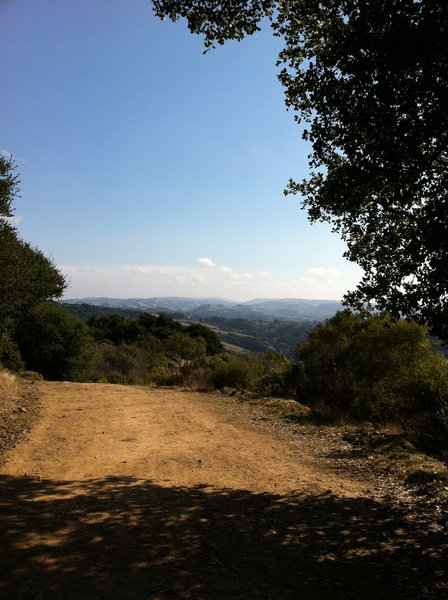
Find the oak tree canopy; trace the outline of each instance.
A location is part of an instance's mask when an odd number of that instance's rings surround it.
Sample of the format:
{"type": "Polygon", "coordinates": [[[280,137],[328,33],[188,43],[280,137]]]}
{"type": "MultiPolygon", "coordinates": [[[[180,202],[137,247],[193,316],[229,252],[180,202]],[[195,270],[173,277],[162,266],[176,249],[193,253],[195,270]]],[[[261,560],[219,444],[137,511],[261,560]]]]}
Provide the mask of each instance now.
{"type": "Polygon", "coordinates": [[[18,237],[17,231],[8,218],[12,216],[14,210],[12,206],[14,198],[18,196],[19,191],[18,186],[19,182],[12,159],[0,155],[0,353],[2,349],[2,340],[14,323],[25,315],[34,307],[43,302],[52,298],[60,297],[67,285],[65,277],[43,253],[18,237]]]}
{"type": "Polygon", "coordinates": [[[279,78],[284,87],[286,105],[295,111],[297,121],[304,123],[303,138],[311,142],[310,171],[307,180],[289,182],[285,193],[300,194],[310,221],[328,221],[347,243],[346,257],[362,267],[364,274],[358,288],[345,294],[346,304],[358,308],[372,302],[380,309],[428,324],[433,334],[448,340],[448,55],[448,3],[444,0],[256,0],[242,1],[152,0],[156,15],[174,20],[184,17],[191,32],[203,35],[206,50],[231,39],[240,40],[267,25],[285,42],[278,58],[279,78]]]}

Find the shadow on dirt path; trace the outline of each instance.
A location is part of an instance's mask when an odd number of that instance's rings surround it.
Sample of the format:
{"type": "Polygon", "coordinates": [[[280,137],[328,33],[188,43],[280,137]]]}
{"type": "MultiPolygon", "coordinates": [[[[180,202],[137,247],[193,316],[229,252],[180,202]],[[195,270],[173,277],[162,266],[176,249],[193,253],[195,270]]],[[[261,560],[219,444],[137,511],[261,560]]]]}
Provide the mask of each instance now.
{"type": "Polygon", "coordinates": [[[196,599],[337,599],[431,598],[439,600],[448,597],[446,535],[440,531],[431,531],[423,520],[407,515],[403,509],[364,498],[339,498],[330,494],[281,496],[237,490],[157,486],[151,481],[125,477],[112,477],[87,481],[59,482],[2,476],[0,480],[0,595],[3,600],[32,600],[41,594],[42,600],[116,599],[124,600],[189,598],[196,599]]]}

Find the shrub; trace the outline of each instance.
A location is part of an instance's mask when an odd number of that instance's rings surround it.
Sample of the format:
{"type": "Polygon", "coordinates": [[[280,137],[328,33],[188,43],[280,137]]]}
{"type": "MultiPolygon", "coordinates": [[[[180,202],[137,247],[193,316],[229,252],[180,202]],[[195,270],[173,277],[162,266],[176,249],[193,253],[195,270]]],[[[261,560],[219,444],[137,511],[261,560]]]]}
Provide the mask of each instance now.
{"type": "Polygon", "coordinates": [[[35,372],[36,371],[23,370],[18,373],[20,377],[26,380],[31,381],[41,381],[43,380],[43,376],[39,373],[35,372]]]}
{"type": "MultiPolygon", "coordinates": [[[[137,361],[137,350],[131,346],[123,344],[117,347],[113,346],[107,347],[104,356],[104,358],[108,366],[112,371],[111,375],[119,373],[125,377],[129,376],[132,370],[136,367],[137,361]]],[[[108,376],[109,380],[110,376],[108,376]]]]}
{"type": "Polygon", "coordinates": [[[301,400],[312,405],[322,405],[329,410],[341,408],[353,417],[383,422],[393,421],[408,425],[420,415],[419,422],[439,440],[448,436],[448,362],[441,353],[435,353],[427,336],[427,328],[412,322],[395,321],[387,314],[364,316],[341,311],[310,333],[308,341],[298,346],[297,353],[300,361],[297,389],[301,400]]]}
{"type": "Polygon", "coordinates": [[[296,351],[300,366],[297,384],[297,392],[301,400],[313,405],[323,405],[329,407],[349,410],[353,404],[354,398],[353,381],[354,349],[353,344],[365,323],[362,317],[346,311],[340,311],[332,318],[319,325],[309,334],[307,342],[298,345],[296,351]]]}
{"type": "Polygon", "coordinates": [[[167,354],[181,365],[185,361],[192,361],[204,357],[206,352],[206,341],[202,338],[192,338],[184,332],[176,332],[167,337],[164,343],[167,354]]]}
{"type": "Polygon", "coordinates": [[[237,354],[235,355],[222,355],[210,364],[211,368],[211,376],[212,386],[217,389],[222,389],[226,387],[249,390],[254,388],[255,381],[259,378],[260,374],[259,364],[255,357],[245,354],[237,354]]]}
{"type": "Polygon", "coordinates": [[[3,399],[6,397],[13,397],[17,396],[18,392],[18,384],[16,376],[12,373],[6,369],[0,368],[0,398],[3,399]]]}
{"type": "Polygon", "coordinates": [[[170,386],[175,384],[175,378],[172,369],[167,365],[159,365],[152,368],[149,373],[148,377],[150,381],[157,385],[163,385],[170,386]]]}
{"type": "Polygon", "coordinates": [[[270,351],[264,351],[258,358],[261,376],[257,380],[255,386],[255,391],[260,394],[267,396],[271,396],[283,398],[294,397],[295,371],[294,365],[283,355],[270,351]]]}

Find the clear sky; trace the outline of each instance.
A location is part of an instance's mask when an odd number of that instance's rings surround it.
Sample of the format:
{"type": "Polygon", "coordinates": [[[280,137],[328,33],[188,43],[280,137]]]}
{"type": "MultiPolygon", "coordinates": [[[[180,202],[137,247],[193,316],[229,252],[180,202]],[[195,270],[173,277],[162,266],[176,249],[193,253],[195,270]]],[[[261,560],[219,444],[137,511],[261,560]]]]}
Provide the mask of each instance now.
{"type": "Polygon", "coordinates": [[[297,197],[282,195],[289,177],[298,180],[307,175],[307,150],[291,112],[286,111],[275,65],[280,43],[268,30],[239,43],[231,43],[203,55],[202,39],[190,34],[184,22],[159,21],[153,14],[149,0],[0,0],[0,151],[15,158],[21,177],[21,198],[16,201],[15,219],[20,235],[51,257],[71,281],[65,298],[94,296],[133,297],[172,296],[221,297],[240,301],[260,297],[286,297],[338,299],[360,279],[360,269],[343,259],[344,245],[326,224],[310,225],[297,197]]]}

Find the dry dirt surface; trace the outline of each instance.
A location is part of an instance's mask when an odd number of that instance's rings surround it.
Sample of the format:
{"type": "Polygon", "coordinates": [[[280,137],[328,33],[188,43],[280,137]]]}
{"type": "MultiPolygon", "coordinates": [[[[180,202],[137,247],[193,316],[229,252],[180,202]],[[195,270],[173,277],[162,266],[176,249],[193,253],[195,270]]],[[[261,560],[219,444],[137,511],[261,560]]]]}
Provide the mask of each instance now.
{"type": "Polygon", "coordinates": [[[265,599],[448,599],[446,530],[443,520],[429,520],[407,501],[406,491],[345,456],[337,439],[338,453],[328,440],[317,443],[314,436],[262,427],[245,411],[212,395],[166,389],[135,388],[109,385],[38,382],[33,386],[34,408],[39,411],[24,440],[5,452],[0,470],[0,599],[5,600],[72,600],[265,599]]]}

